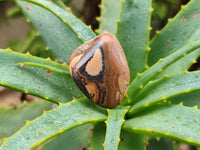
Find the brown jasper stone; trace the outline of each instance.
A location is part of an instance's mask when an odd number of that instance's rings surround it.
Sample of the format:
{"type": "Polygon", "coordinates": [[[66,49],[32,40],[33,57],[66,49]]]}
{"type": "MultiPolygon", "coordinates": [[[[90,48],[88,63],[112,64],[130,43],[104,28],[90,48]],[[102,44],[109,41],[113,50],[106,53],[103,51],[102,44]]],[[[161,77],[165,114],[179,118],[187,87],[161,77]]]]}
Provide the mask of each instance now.
{"type": "Polygon", "coordinates": [[[101,106],[108,108],[113,108],[120,104],[124,97],[127,91],[130,79],[130,74],[129,69],[125,55],[119,42],[116,37],[109,33],[104,33],[94,38],[77,48],[72,54],[69,61],[70,73],[74,81],[83,93],[90,99],[95,103],[101,106]]]}

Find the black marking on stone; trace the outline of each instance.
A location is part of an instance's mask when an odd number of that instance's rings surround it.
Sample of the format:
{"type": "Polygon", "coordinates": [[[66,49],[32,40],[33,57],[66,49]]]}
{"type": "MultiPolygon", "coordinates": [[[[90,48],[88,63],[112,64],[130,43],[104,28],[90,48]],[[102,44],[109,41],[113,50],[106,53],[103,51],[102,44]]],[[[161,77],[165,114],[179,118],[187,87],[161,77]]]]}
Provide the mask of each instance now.
{"type": "Polygon", "coordinates": [[[106,93],[106,88],[105,87],[101,88],[100,87],[97,83],[96,86],[98,88],[99,94],[97,102],[99,104],[104,104],[106,93]]]}
{"type": "Polygon", "coordinates": [[[93,99],[95,95],[94,92],[92,95],[90,92],[90,98],[93,99]]]}
{"type": "Polygon", "coordinates": [[[94,42],[100,38],[98,35],[93,41],[94,42]]]}
{"type": "Polygon", "coordinates": [[[103,83],[103,74],[105,69],[104,56],[103,47],[102,49],[101,44],[98,45],[93,48],[96,50],[94,50],[92,55],[87,60],[85,63],[85,64],[82,65],[80,69],[81,74],[82,74],[88,78],[88,80],[95,82],[98,82],[103,83]],[[102,57],[102,69],[99,73],[98,75],[94,76],[91,75],[87,73],[86,68],[86,67],[89,62],[93,57],[97,49],[100,49],[102,57]]]}
{"type": "Polygon", "coordinates": [[[104,87],[102,90],[102,98],[100,103],[103,104],[104,104],[106,93],[106,89],[104,87]]]}
{"type": "Polygon", "coordinates": [[[73,77],[72,75],[72,77],[74,81],[81,91],[89,98],[90,98],[90,96],[85,86],[88,84],[85,82],[85,78],[81,77],[77,72],[72,72],[73,77]]]}

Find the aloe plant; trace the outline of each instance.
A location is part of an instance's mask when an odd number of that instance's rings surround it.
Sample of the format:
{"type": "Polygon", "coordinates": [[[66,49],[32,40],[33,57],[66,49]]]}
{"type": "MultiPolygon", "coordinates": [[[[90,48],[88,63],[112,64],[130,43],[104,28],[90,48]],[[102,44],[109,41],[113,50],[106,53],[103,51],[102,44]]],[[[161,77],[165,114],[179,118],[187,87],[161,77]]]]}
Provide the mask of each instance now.
{"type": "MultiPolygon", "coordinates": [[[[200,54],[200,27],[200,0],[192,0],[186,6],[182,6],[181,10],[173,19],[169,19],[169,23],[150,40],[149,37],[151,30],[150,23],[150,19],[152,11],[151,5],[152,1],[148,0],[143,1],[139,0],[108,1],[103,0],[101,8],[102,12],[99,19],[100,27],[97,31],[99,35],[106,30],[116,35],[120,42],[126,55],[131,74],[131,82],[127,93],[122,103],[114,109],[106,109],[96,105],[83,95],[74,83],[69,73],[69,69],[67,64],[70,56],[73,50],[97,35],[92,30],[72,14],[71,10],[64,6],[61,1],[37,0],[14,0],[22,10],[26,17],[28,22],[31,22],[46,44],[48,50],[50,50],[54,56],[55,61],[36,57],[29,54],[23,54],[15,52],[9,49],[4,50],[0,49],[0,85],[6,87],[29,94],[37,96],[57,104],[59,106],[49,111],[44,111],[42,115],[31,121],[27,121],[25,125],[15,133],[7,133],[8,138],[4,138],[0,150],[26,149],[31,149],[36,147],[41,150],[62,149],[80,149],[87,148],[96,150],[100,149],[111,150],[115,150],[119,149],[124,150],[135,149],[139,150],[152,149],[156,150],[160,148],[151,142],[148,147],[148,137],[163,137],[170,149],[174,149],[171,142],[167,139],[171,139],[196,146],[200,146],[200,111],[198,106],[200,103],[200,71],[187,72],[189,68],[196,60],[200,54]],[[108,15],[111,11],[113,16],[108,15]]],[[[5,126],[1,129],[8,130],[9,126],[5,126]]],[[[34,108],[27,106],[30,112],[34,108]]],[[[157,141],[157,145],[165,142],[162,142],[157,141]]],[[[5,118],[3,121],[7,122],[5,118]]],[[[0,133],[2,135],[3,130],[0,133]]]]}

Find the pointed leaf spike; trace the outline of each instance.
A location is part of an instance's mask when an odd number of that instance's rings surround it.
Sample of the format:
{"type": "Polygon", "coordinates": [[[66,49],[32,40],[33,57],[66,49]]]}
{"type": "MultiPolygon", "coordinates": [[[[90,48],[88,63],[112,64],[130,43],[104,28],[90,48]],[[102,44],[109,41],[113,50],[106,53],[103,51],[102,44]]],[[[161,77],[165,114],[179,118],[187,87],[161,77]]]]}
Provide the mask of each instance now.
{"type": "Polygon", "coordinates": [[[154,8],[151,8],[150,10],[151,14],[154,10],[154,8]]]}
{"type": "Polygon", "coordinates": [[[37,37],[39,37],[39,33],[37,31],[36,36],[37,37]]]}
{"type": "Polygon", "coordinates": [[[172,19],[170,18],[168,18],[168,23],[172,21],[172,19]]]}
{"type": "Polygon", "coordinates": [[[47,47],[44,49],[47,51],[49,51],[49,48],[47,47]]]}
{"type": "Polygon", "coordinates": [[[47,61],[51,61],[51,58],[49,57],[46,58],[47,61]]]}
{"type": "Polygon", "coordinates": [[[31,121],[30,120],[26,120],[26,124],[29,124],[31,121]]]}
{"type": "Polygon", "coordinates": [[[5,137],[1,139],[4,141],[2,142],[4,142],[9,138],[5,137]]]}
{"type": "Polygon", "coordinates": [[[152,28],[153,27],[149,27],[149,32],[151,32],[152,28]]]}
{"type": "Polygon", "coordinates": [[[183,102],[180,102],[179,105],[182,106],[183,106],[183,102]]]}
{"type": "Polygon", "coordinates": [[[194,108],[198,110],[198,105],[195,105],[194,108]]]}

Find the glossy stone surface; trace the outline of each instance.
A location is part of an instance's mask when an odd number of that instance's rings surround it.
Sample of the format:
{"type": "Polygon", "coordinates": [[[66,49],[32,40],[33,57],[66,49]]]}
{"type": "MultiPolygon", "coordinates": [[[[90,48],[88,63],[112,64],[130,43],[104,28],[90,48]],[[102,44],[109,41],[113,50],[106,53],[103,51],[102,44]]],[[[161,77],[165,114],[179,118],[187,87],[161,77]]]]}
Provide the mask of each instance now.
{"type": "Polygon", "coordinates": [[[90,99],[95,103],[101,106],[108,108],[113,108],[120,104],[124,97],[127,91],[130,79],[130,74],[129,69],[125,55],[119,42],[115,36],[109,33],[105,33],[96,37],[85,43],[76,49],[72,54],[69,61],[70,73],[73,79],[82,92],[90,99]]]}

